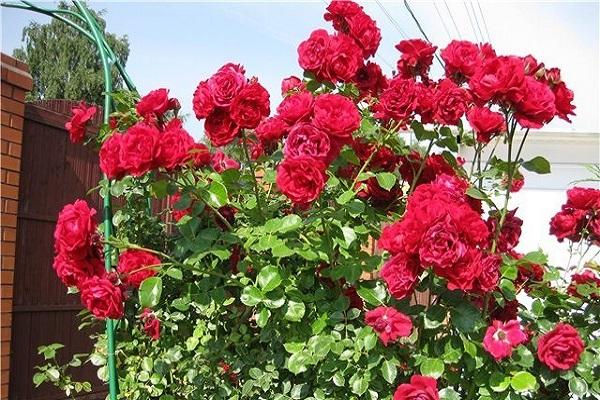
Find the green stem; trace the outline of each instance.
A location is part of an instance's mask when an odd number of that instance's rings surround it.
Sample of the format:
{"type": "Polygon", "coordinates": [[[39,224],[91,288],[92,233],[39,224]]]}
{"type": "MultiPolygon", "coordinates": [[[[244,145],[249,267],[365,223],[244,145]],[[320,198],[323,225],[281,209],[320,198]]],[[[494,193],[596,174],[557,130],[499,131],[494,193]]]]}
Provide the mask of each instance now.
{"type": "Polygon", "coordinates": [[[416,187],[416,185],[424,169],[428,157],[434,144],[435,139],[432,139],[430,142],[425,154],[421,162],[418,170],[414,177],[412,182],[408,193],[406,194],[410,195],[413,192],[416,187]]]}
{"type": "Polygon", "coordinates": [[[250,157],[248,150],[247,142],[247,138],[244,130],[242,130],[242,138],[243,146],[242,146],[245,157],[252,175],[252,179],[254,188],[255,195],[257,200],[257,208],[259,212],[260,218],[264,221],[265,217],[263,213],[262,202],[261,197],[260,199],[258,184],[256,176],[256,170],[253,162],[250,157]]]}

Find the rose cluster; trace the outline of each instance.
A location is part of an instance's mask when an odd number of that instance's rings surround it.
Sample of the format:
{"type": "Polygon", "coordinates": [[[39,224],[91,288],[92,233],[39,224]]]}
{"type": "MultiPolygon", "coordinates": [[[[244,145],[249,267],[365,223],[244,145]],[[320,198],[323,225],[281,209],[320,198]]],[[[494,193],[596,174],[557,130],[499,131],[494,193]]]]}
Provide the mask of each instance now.
{"type": "Polygon", "coordinates": [[[165,113],[175,107],[179,107],[179,103],[174,99],[168,97],[168,91],[164,89],[158,89],[141,98],[136,106],[136,110],[141,120],[128,128],[125,132],[114,131],[104,142],[100,150],[100,167],[109,179],[120,179],[127,174],[138,178],[153,170],[161,168],[169,172],[181,167],[189,163],[197,167],[208,165],[211,160],[211,156],[206,146],[200,143],[196,143],[189,133],[183,128],[181,119],[174,117],[166,122],[165,113]]]}
{"type": "Polygon", "coordinates": [[[65,124],[65,129],[69,132],[69,137],[72,143],[81,143],[85,137],[86,130],[88,124],[96,114],[97,110],[96,106],[89,106],[83,101],[71,109],[72,116],[65,124]]]}
{"type": "Polygon", "coordinates": [[[561,242],[565,239],[575,242],[585,239],[600,245],[600,190],[591,188],[575,187],[567,190],[567,202],[562,206],[560,211],[550,220],[550,234],[554,235],[561,242]]]}
{"type": "Polygon", "coordinates": [[[254,129],[270,112],[269,94],[256,78],[246,79],[244,68],[240,65],[229,63],[222,67],[207,80],[200,82],[193,96],[193,109],[196,116],[199,120],[205,119],[205,133],[212,144],[216,147],[224,146],[231,143],[241,135],[243,129],[254,129]]]}

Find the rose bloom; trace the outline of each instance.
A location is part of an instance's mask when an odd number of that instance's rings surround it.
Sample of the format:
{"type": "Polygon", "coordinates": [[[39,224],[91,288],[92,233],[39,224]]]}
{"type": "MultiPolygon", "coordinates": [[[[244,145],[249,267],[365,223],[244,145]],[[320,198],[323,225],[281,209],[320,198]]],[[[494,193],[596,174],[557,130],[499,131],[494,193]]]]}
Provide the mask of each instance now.
{"type": "MultiPolygon", "coordinates": [[[[591,269],[587,269],[582,272],[571,275],[571,282],[567,290],[568,294],[575,297],[583,297],[577,290],[577,285],[588,285],[597,290],[600,289],[600,279],[591,269]]],[[[592,293],[591,296],[593,298],[598,298],[600,294],[596,293],[592,293]]]]}
{"type": "Polygon", "coordinates": [[[357,182],[357,188],[363,184],[364,184],[364,188],[357,193],[357,198],[366,199],[375,207],[390,207],[401,197],[402,193],[401,186],[397,183],[389,190],[382,188],[375,177],[371,177],[362,182],[357,182]]]}
{"type": "Polygon", "coordinates": [[[398,165],[399,158],[389,146],[381,146],[376,150],[377,147],[375,143],[369,142],[363,139],[354,139],[351,145],[356,155],[363,164],[370,158],[371,160],[369,166],[373,171],[382,170],[392,172],[395,170],[398,165]]]}
{"type": "Polygon", "coordinates": [[[188,132],[183,129],[181,120],[177,119],[173,119],[168,123],[160,137],[160,154],[157,161],[158,165],[164,168],[168,171],[171,171],[184,164],[189,157],[189,152],[194,144],[194,140],[188,132]]]}
{"type": "Polygon", "coordinates": [[[169,108],[169,104],[168,89],[162,88],[150,92],[146,95],[140,99],[136,106],[137,114],[146,119],[156,116],[164,114],[169,108]]]}
{"type": "Polygon", "coordinates": [[[281,93],[284,97],[289,94],[295,92],[301,92],[306,90],[304,83],[297,76],[292,76],[283,79],[281,85],[281,93]]]}
{"type": "Polygon", "coordinates": [[[191,159],[193,163],[194,167],[199,168],[210,165],[211,161],[211,155],[209,150],[207,146],[201,143],[194,143],[189,147],[188,151],[188,155],[186,159],[187,160],[191,159]]]}
{"type": "Polygon", "coordinates": [[[230,158],[221,151],[219,150],[213,154],[211,161],[211,166],[216,172],[221,173],[228,169],[240,169],[240,163],[234,159],[230,158]]]}
{"type": "Polygon", "coordinates": [[[263,143],[267,144],[276,142],[282,138],[287,132],[289,127],[282,118],[278,116],[274,116],[263,120],[257,127],[255,130],[255,134],[258,139],[263,143]]]}
{"type": "Polygon", "coordinates": [[[231,143],[238,135],[240,131],[240,128],[232,119],[227,109],[221,108],[215,108],[208,116],[205,121],[205,132],[212,145],[216,147],[224,146],[231,143]]]}
{"type": "Polygon", "coordinates": [[[577,187],[573,187],[567,191],[567,206],[570,207],[581,210],[588,211],[591,209],[596,210],[600,210],[600,190],[591,188],[577,187]]]}
{"type": "Polygon", "coordinates": [[[510,95],[520,90],[523,84],[525,76],[523,62],[521,58],[513,56],[501,56],[487,59],[475,72],[469,81],[469,86],[472,92],[480,101],[484,103],[490,100],[505,100],[510,95]]]}
{"type": "Polygon", "coordinates": [[[78,286],[85,280],[93,276],[103,276],[105,272],[103,260],[97,257],[89,256],[83,259],[74,259],[70,258],[64,254],[60,253],[55,256],[53,263],[53,267],[58,277],[65,285],[70,287],[74,286],[78,286]]]}
{"type": "Polygon", "coordinates": [[[333,139],[346,140],[351,138],[353,132],[360,128],[361,119],[359,111],[351,100],[341,95],[335,94],[324,94],[317,97],[315,101],[313,122],[314,126],[324,131],[333,139]]]}
{"type": "Polygon", "coordinates": [[[326,56],[330,37],[326,30],[322,29],[318,29],[313,31],[308,39],[300,43],[297,51],[298,53],[298,61],[300,66],[305,70],[318,74],[321,69],[326,56]]]}
{"type": "Polygon", "coordinates": [[[441,124],[450,125],[457,125],[467,110],[470,100],[470,96],[467,91],[457,86],[455,83],[448,79],[444,79],[439,84],[435,92],[434,101],[436,106],[434,120],[441,124]]]}
{"type": "Polygon", "coordinates": [[[388,85],[388,81],[379,65],[370,61],[358,69],[354,81],[360,91],[362,97],[377,97],[388,85]]]}
{"type": "Polygon", "coordinates": [[[352,16],[348,20],[349,30],[349,34],[355,41],[362,50],[362,56],[366,59],[372,56],[374,56],[381,42],[381,33],[374,20],[369,16],[363,12],[362,12],[352,16]]]}
{"type": "Polygon", "coordinates": [[[564,323],[558,323],[554,329],[539,338],[537,354],[539,360],[549,368],[554,371],[559,370],[566,371],[576,366],[585,348],[585,344],[581,338],[577,330],[571,325],[564,323]]]}
{"type": "Polygon", "coordinates": [[[445,72],[446,76],[453,79],[458,82],[462,82],[466,78],[471,77],[475,72],[481,61],[479,56],[480,51],[477,45],[469,41],[457,40],[453,40],[441,51],[440,55],[444,62],[445,66],[445,72]]]}
{"type": "Polygon", "coordinates": [[[354,41],[349,36],[342,34],[338,34],[330,37],[326,53],[326,57],[323,65],[325,68],[317,75],[332,82],[350,82],[355,76],[358,69],[362,64],[362,51],[354,41]]]}
{"type": "Polygon", "coordinates": [[[143,250],[134,250],[127,250],[119,255],[119,261],[117,266],[117,270],[121,276],[122,281],[132,287],[138,288],[143,281],[148,278],[156,275],[156,270],[161,262],[159,258],[153,254],[143,250]]]}
{"type": "Polygon", "coordinates": [[[506,126],[504,116],[500,113],[491,111],[488,107],[474,107],[467,112],[467,119],[473,130],[476,134],[477,141],[484,144],[489,142],[494,136],[506,131],[506,126]]]}
{"type": "Polygon", "coordinates": [[[327,134],[312,125],[308,123],[300,123],[292,127],[286,141],[284,151],[285,157],[309,156],[326,164],[329,162],[328,157],[331,149],[330,140],[327,134]]]}
{"type": "Polygon", "coordinates": [[[335,30],[339,32],[348,33],[350,28],[347,20],[355,15],[364,14],[363,9],[361,6],[353,1],[347,0],[332,0],[326,8],[327,12],[323,15],[326,21],[331,21],[335,30]]]}
{"type": "Polygon", "coordinates": [[[420,122],[423,124],[434,123],[434,117],[437,110],[436,98],[436,90],[435,86],[431,85],[426,85],[420,82],[416,84],[417,96],[417,105],[415,111],[421,118],[420,122]]]}
{"type": "Polygon", "coordinates": [[[77,200],[72,204],[65,205],[59,214],[54,232],[55,248],[56,252],[73,259],[84,259],[90,253],[94,235],[96,234],[97,227],[97,223],[95,219],[96,210],[89,207],[87,203],[83,200],[77,200]]]}
{"type": "Polygon", "coordinates": [[[397,64],[398,72],[399,76],[403,78],[411,78],[416,76],[427,77],[437,47],[421,39],[412,39],[408,40],[403,40],[394,47],[402,53],[400,59],[397,64]]]}
{"type": "Polygon", "coordinates": [[[586,216],[586,212],[582,210],[567,208],[562,210],[552,217],[550,224],[550,234],[556,236],[559,242],[561,242],[565,239],[575,242],[579,241],[581,238],[581,232],[585,224],[586,216]]]}
{"type": "Polygon", "coordinates": [[[450,290],[460,290],[464,292],[471,292],[476,288],[477,278],[480,276],[482,267],[482,254],[475,248],[469,248],[463,257],[456,262],[451,268],[442,268],[434,269],[434,273],[447,279],[447,288],[450,290]]]}
{"type": "Polygon", "coordinates": [[[506,322],[495,320],[493,320],[492,325],[487,328],[483,341],[483,348],[497,361],[510,357],[514,348],[527,341],[527,337],[518,320],[513,320],[506,322]]]}
{"type": "Polygon", "coordinates": [[[400,300],[409,296],[413,293],[415,287],[419,279],[419,269],[418,258],[410,256],[404,253],[398,253],[389,259],[383,266],[380,272],[380,276],[386,283],[390,294],[395,298],[400,300]]]}
{"type": "Polygon", "coordinates": [[[568,89],[564,83],[561,82],[551,87],[551,89],[555,97],[555,102],[556,116],[570,123],[569,115],[576,115],[574,111],[576,107],[572,104],[571,104],[574,99],[574,94],[572,90],[568,89]]]}
{"type": "Polygon", "coordinates": [[[435,270],[442,270],[450,267],[465,255],[467,251],[467,244],[464,243],[459,235],[459,232],[452,219],[449,215],[446,215],[428,229],[422,239],[422,244],[419,250],[420,260],[423,266],[433,266],[435,270]]]}
{"type": "Polygon", "coordinates": [[[215,107],[214,101],[207,81],[201,81],[198,85],[193,95],[193,110],[195,114],[197,119],[204,119],[212,112],[215,107]]]}
{"type": "Polygon", "coordinates": [[[120,288],[116,286],[108,279],[104,277],[93,276],[82,282],[79,288],[82,304],[97,318],[102,320],[107,318],[114,319],[118,319],[122,318],[124,311],[123,296],[120,288]]]}
{"type": "Polygon", "coordinates": [[[388,88],[383,91],[379,99],[379,103],[374,106],[375,116],[381,119],[388,120],[390,119],[401,122],[406,123],[415,111],[418,105],[419,95],[419,89],[413,79],[404,79],[396,77],[389,81],[388,88]]]}
{"type": "Polygon", "coordinates": [[[233,100],[230,107],[231,115],[231,119],[241,128],[253,129],[257,127],[261,120],[268,116],[270,112],[269,94],[265,88],[256,81],[252,81],[243,88],[233,100]]]}
{"type": "Polygon", "coordinates": [[[82,101],[71,109],[72,113],[70,120],[65,123],[65,128],[69,133],[69,137],[72,143],[79,143],[84,139],[88,122],[93,118],[97,111],[96,106],[87,106],[85,102],[82,101]]]}
{"type": "Polygon", "coordinates": [[[393,400],[439,400],[439,393],[437,389],[437,381],[433,378],[428,376],[414,375],[410,379],[410,383],[401,384],[394,393],[393,400]]]}
{"type": "Polygon", "coordinates": [[[308,205],[318,198],[325,185],[326,178],[325,169],[325,165],[321,162],[308,156],[297,156],[299,157],[286,158],[280,163],[277,169],[276,183],[279,190],[295,204],[302,206],[308,205]]]}
{"type": "Polygon", "coordinates": [[[143,330],[148,337],[155,341],[160,338],[160,334],[161,326],[160,321],[153,312],[150,308],[145,308],[140,316],[143,323],[143,330]]]}
{"type": "Polygon", "coordinates": [[[411,319],[406,315],[391,307],[380,306],[365,313],[365,323],[369,326],[371,326],[385,346],[401,337],[406,337],[410,335],[413,327],[411,319]]]}
{"type": "MultiPolygon", "coordinates": [[[[516,216],[516,209],[507,212],[505,219],[498,237],[497,246],[499,252],[506,252],[511,250],[518,245],[521,235],[523,220],[516,216]]],[[[491,233],[492,233],[491,238],[493,238],[497,228],[497,222],[500,217],[499,213],[490,215],[487,221],[487,224],[491,233]]]]}
{"type": "Polygon", "coordinates": [[[100,149],[99,154],[99,160],[100,168],[105,175],[110,179],[120,179],[125,175],[125,171],[122,167],[120,157],[120,151],[122,138],[122,134],[115,132],[105,140],[100,149]]]}
{"type": "Polygon", "coordinates": [[[518,300],[505,301],[503,306],[501,307],[491,295],[489,302],[490,318],[496,320],[507,322],[508,321],[517,319],[520,304],[519,304],[518,300]]]}
{"type": "Polygon", "coordinates": [[[160,133],[155,126],[142,123],[139,123],[129,128],[125,134],[121,138],[119,157],[122,168],[128,173],[136,177],[140,177],[157,166],[157,161],[160,156],[160,133]]]}
{"type": "Polygon", "coordinates": [[[500,277],[500,269],[501,259],[498,255],[491,255],[482,256],[481,263],[480,273],[476,281],[476,289],[482,293],[489,293],[497,288],[500,277]]]}
{"type": "Polygon", "coordinates": [[[277,108],[278,117],[290,126],[301,121],[307,121],[310,119],[313,109],[314,98],[311,92],[300,92],[298,93],[294,93],[284,98],[284,99],[277,108]]]}
{"type": "Polygon", "coordinates": [[[541,127],[552,120],[556,112],[554,95],[548,86],[532,77],[526,76],[524,82],[522,89],[511,96],[515,111],[515,117],[519,124],[524,128],[532,128],[536,129],[541,127]]]}
{"type": "Polygon", "coordinates": [[[212,77],[208,79],[207,85],[215,105],[219,107],[226,107],[230,106],[233,100],[242,89],[246,86],[247,80],[244,74],[245,72],[243,67],[232,63],[228,63],[220,68],[212,77]]]}

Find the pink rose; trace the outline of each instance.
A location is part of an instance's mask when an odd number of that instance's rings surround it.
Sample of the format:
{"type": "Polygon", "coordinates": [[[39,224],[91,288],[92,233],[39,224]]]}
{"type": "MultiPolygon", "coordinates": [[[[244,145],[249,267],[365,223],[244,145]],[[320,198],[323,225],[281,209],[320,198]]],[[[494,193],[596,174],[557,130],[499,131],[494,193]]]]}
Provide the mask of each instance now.
{"type": "Polygon", "coordinates": [[[327,134],[308,123],[301,123],[293,126],[285,142],[284,153],[286,157],[308,156],[327,164],[330,150],[331,149],[330,140],[327,134]]]}
{"type": "Polygon", "coordinates": [[[385,346],[401,337],[406,337],[410,336],[413,327],[411,319],[406,315],[391,307],[380,306],[365,313],[365,323],[375,331],[385,346]]]}
{"type": "Polygon", "coordinates": [[[519,345],[527,341],[527,337],[518,320],[513,320],[505,322],[494,320],[492,324],[486,331],[483,341],[483,346],[486,351],[491,354],[496,361],[499,361],[505,358],[510,357],[514,349],[519,345]]]}

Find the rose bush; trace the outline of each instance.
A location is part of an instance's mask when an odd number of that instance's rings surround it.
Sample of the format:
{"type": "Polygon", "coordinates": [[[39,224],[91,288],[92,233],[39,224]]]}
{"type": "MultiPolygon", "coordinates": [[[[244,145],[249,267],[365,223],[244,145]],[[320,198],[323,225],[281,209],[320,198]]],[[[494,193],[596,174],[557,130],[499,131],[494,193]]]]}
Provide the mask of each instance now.
{"type": "MultiPolygon", "coordinates": [[[[400,41],[398,71],[388,78],[372,59],[382,38],[376,24],[357,3],[333,0],[324,15],[335,31],[315,30],[298,46],[298,61],[305,78],[290,77],[282,80],[283,101],[275,107],[257,78],[248,78],[242,65],[229,63],[199,83],[193,97],[193,113],[204,122],[207,144],[195,143],[179,119],[179,102],[161,88],[139,99],[132,92],[114,94],[115,113],[97,137],[101,167],[107,177],[100,184],[101,195],[121,198],[112,220],[116,230],[111,237],[99,237],[95,211],[80,200],[62,210],[56,230],[56,272],[95,318],[84,317],[86,325],[107,318],[117,319],[117,361],[122,399],[391,399],[395,400],[480,399],[585,399],[600,396],[599,285],[598,264],[581,259],[552,267],[541,250],[517,253],[523,215],[510,208],[509,197],[523,185],[523,170],[548,174],[550,164],[540,156],[527,161],[520,157],[530,128],[539,128],[556,117],[567,120],[574,114],[573,97],[556,68],[547,68],[531,56],[497,55],[491,45],[454,41],[440,51],[445,73],[440,79],[429,76],[437,47],[420,39],[400,41]],[[97,267],[104,257],[98,246],[102,241],[115,245],[108,273],[97,267]],[[458,149],[472,149],[473,161],[467,166],[458,149]],[[162,200],[163,208],[148,207],[148,199],[162,200]],[[498,142],[507,143],[507,155],[496,151],[498,142]]],[[[550,230],[560,241],[569,240],[573,251],[600,245],[600,189],[572,188],[565,205],[551,221],[550,230]]],[[[89,357],[101,378],[107,379],[105,334],[95,334],[96,347],[89,357]]],[[[80,126],[83,120],[80,106],[70,126],[80,126]]],[[[73,138],[80,141],[80,127],[73,138]]]]}

